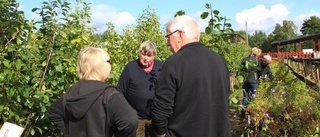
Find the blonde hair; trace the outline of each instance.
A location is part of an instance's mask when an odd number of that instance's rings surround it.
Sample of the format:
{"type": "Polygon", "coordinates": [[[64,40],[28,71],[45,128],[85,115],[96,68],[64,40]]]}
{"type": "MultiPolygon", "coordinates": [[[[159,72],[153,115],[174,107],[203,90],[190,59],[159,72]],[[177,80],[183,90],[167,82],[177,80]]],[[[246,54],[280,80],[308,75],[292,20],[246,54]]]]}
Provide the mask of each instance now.
{"type": "Polygon", "coordinates": [[[251,51],[251,55],[253,55],[257,57],[261,55],[261,51],[262,52],[260,48],[254,47],[253,47],[251,51]]]}
{"type": "Polygon", "coordinates": [[[152,55],[156,55],[157,54],[156,45],[156,44],[150,41],[147,41],[143,42],[140,46],[138,50],[139,53],[143,52],[147,52],[148,53],[149,52],[154,54],[152,55]]]}
{"type": "Polygon", "coordinates": [[[95,80],[103,82],[108,78],[109,78],[111,70],[111,66],[109,62],[106,61],[110,60],[110,58],[109,54],[104,50],[100,48],[91,47],[87,47],[89,48],[82,49],[79,54],[78,56],[77,69],[80,81],[81,80],[95,80]]]}
{"type": "Polygon", "coordinates": [[[200,34],[200,30],[198,25],[196,21],[192,18],[188,16],[184,15],[182,16],[180,16],[176,17],[168,22],[166,25],[166,27],[169,31],[173,32],[177,30],[179,30],[184,31],[185,35],[187,38],[191,39],[195,38],[195,39],[199,40],[200,34]]]}

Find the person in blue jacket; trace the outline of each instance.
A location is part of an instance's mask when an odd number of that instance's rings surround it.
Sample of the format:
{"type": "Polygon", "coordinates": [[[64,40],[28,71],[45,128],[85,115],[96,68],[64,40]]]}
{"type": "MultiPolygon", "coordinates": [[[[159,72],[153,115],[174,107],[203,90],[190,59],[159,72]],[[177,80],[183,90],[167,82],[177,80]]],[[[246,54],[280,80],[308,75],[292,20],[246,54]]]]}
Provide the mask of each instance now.
{"type": "MultiPolygon", "coordinates": [[[[136,137],[144,137],[145,135],[146,127],[150,127],[151,121],[151,115],[150,117],[151,108],[155,94],[155,89],[157,85],[162,66],[162,62],[156,59],[157,52],[156,48],[156,44],[150,41],[144,41],[140,46],[138,50],[139,58],[132,61],[127,64],[124,68],[119,79],[118,84],[118,88],[120,92],[124,95],[126,99],[129,103],[137,112],[139,119],[139,125],[137,130],[136,137]]],[[[149,130],[149,128],[146,129],[149,130]]]]}

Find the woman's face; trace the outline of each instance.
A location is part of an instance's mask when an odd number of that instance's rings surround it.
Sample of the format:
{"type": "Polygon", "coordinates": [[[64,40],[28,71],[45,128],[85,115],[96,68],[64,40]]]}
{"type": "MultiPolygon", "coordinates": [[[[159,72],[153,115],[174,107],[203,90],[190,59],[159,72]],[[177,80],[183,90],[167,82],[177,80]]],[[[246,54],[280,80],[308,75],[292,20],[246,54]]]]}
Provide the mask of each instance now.
{"type": "Polygon", "coordinates": [[[153,54],[155,53],[145,51],[141,51],[139,54],[139,58],[140,64],[144,67],[142,68],[147,68],[151,66],[153,64],[155,55],[153,54]]]}

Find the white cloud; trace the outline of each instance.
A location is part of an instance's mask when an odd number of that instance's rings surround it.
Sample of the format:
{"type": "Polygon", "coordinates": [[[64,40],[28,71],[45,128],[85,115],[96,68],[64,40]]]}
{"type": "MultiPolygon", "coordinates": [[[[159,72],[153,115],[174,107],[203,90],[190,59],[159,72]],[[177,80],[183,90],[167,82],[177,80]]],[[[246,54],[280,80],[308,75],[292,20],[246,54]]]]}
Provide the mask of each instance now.
{"type": "Polygon", "coordinates": [[[247,22],[247,29],[249,33],[252,33],[257,30],[260,30],[268,34],[272,31],[273,31],[274,27],[277,23],[282,24],[282,21],[286,19],[290,12],[288,10],[284,5],[280,4],[278,4],[270,6],[270,9],[267,9],[266,6],[260,4],[253,8],[245,10],[241,12],[236,14],[236,18],[234,23],[233,24],[235,30],[246,30],[245,25],[246,20],[247,22]]]}
{"type": "Polygon", "coordinates": [[[160,18],[161,29],[165,29],[165,26],[167,22],[173,18],[172,16],[166,15],[167,16],[162,16],[158,17],[160,18]]]}
{"type": "Polygon", "coordinates": [[[120,12],[104,4],[100,4],[102,5],[96,5],[92,6],[92,10],[91,11],[92,15],[92,19],[91,26],[97,28],[99,34],[105,31],[106,29],[106,25],[104,25],[108,22],[111,22],[115,27],[115,28],[118,32],[122,29],[127,25],[132,24],[135,20],[133,16],[128,12],[120,12]]]}
{"type": "Polygon", "coordinates": [[[31,20],[40,20],[41,18],[39,14],[32,12],[31,15],[31,20]]]}
{"type": "Polygon", "coordinates": [[[18,8],[19,11],[23,11],[25,16],[27,17],[25,18],[29,19],[29,17],[28,17],[25,15],[32,14],[30,15],[30,20],[37,20],[41,19],[40,15],[34,12],[31,12],[31,9],[29,9],[23,5],[21,3],[18,8]]]}
{"type": "Polygon", "coordinates": [[[208,22],[210,18],[210,17],[205,18],[207,19],[201,19],[200,17],[203,12],[204,11],[198,11],[194,14],[190,15],[192,17],[196,20],[199,25],[200,31],[203,32],[204,32],[206,27],[208,26],[208,22]]]}
{"type": "Polygon", "coordinates": [[[24,6],[20,4],[18,8],[19,11],[24,11],[25,9],[25,7],[24,6]]]}

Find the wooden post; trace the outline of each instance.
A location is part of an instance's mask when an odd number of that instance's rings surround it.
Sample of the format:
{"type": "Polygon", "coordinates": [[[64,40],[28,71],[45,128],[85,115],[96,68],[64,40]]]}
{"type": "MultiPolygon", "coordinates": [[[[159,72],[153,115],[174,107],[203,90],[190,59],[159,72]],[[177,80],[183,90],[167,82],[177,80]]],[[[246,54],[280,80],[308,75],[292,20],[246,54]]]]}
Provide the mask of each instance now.
{"type": "Polygon", "coordinates": [[[316,47],[317,50],[315,51],[320,51],[320,41],[319,43],[320,39],[315,39],[314,41],[315,43],[314,44],[317,48],[316,47]]]}
{"type": "Polygon", "coordinates": [[[302,52],[302,43],[304,42],[300,41],[299,43],[300,47],[300,50],[298,51],[302,52]]]}

